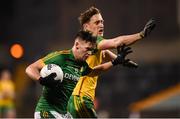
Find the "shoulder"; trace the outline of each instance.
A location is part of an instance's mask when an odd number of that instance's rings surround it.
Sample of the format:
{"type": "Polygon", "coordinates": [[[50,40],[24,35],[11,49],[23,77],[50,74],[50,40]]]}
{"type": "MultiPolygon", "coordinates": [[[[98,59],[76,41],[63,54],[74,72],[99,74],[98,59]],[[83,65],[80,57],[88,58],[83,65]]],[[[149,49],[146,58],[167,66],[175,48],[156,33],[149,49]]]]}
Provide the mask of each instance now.
{"type": "Polygon", "coordinates": [[[70,54],[70,50],[64,50],[60,51],[55,51],[50,53],[41,59],[45,62],[46,61],[58,59],[60,58],[61,59],[64,57],[66,57],[66,55],[70,54]]]}
{"type": "Polygon", "coordinates": [[[63,55],[68,54],[70,54],[70,50],[63,50],[59,51],[55,51],[50,53],[46,56],[46,58],[50,58],[63,55]]]}
{"type": "Polygon", "coordinates": [[[63,51],[58,51],[59,54],[71,54],[71,50],[61,50],[63,51]]]}
{"type": "Polygon", "coordinates": [[[98,36],[97,39],[96,43],[99,44],[104,38],[102,36],[98,36]]]}

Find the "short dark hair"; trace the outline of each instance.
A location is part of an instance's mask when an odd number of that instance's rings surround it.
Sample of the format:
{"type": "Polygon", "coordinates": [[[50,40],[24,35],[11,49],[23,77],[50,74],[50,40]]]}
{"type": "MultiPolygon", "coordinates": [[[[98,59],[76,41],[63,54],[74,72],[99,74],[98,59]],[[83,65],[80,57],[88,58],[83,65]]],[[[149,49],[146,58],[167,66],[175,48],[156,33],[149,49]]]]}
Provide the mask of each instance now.
{"type": "Polygon", "coordinates": [[[81,13],[78,19],[82,28],[83,24],[89,22],[91,17],[96,14],[100,14],[100,10],[98,9],[93,6],[91,7],[85,11],[81,13]]]}
{"type": "Polygon", "coordinates": [[[92,35],[93,34],[88,31],[85,31],[81,30],[76,34],[76,38],[79,37],[83,40],[88,42],[95,43],[96,43],[97,37],[92,35]]]}

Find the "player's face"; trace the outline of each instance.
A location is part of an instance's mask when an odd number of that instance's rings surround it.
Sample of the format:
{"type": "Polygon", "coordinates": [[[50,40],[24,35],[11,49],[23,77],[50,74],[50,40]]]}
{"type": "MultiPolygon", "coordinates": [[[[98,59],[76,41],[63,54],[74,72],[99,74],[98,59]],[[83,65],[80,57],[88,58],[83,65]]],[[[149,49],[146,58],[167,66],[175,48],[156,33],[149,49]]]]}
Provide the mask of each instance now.
{"type": "Polygon", "coordinates": [[[103,36],[104,32],[104,21],[101,14],[96,14],[92,16],[89,22],[84,24],[84,29],[89,31],[93,33],[94,36],[103,36]]]}
{"type": "Polygon", "coordinates": [[[94,43],[89,42],[80,40],[79,42],[78,40],[78,43],[76,47],[77,47],[77,49],[78,59],[84,61],[91,55],[92,55],[92,50],[95,49],[96,44],[94,43]]]}
{"type": "Polygon", "coordinates": [[[8,70],[4,70],[2,73],[0,78],[4,80],[6,80],[11,79],[11,75],[9,71],[8,70]]]}

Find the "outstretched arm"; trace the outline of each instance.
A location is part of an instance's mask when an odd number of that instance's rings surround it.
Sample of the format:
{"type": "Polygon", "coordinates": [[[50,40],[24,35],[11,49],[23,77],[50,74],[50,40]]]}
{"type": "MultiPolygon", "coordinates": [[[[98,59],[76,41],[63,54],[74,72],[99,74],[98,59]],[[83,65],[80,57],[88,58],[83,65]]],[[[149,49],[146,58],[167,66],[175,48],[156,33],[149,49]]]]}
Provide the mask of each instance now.
{"type": "Polygon", "coordinates": [[[128,45],[132,45],[130,44],[134,43],[139,40],[142,39],[140,35],[140,33],[136,33],[136,34],[129,35],[119,36],[115,38],[109,39],[105,39],[101,41],[98,45],[98,49],[104,50],[107,49],[114,49],[118,47],[118,46],[122,46],[123,44],[128,45]]]}
{"type": "Polygon", "coordinates": [[[156,26],[155,21],[154,19],[150,19],[147,23],[144,28],[141,32],[130,35],[119,36],[115,38],[109,39],[105,39],[101,41],[98,45],[98,49],[104,50],[107,49],[113,49],[118,47],[119,46],[126,45],[130,45],[143,38],[148,36],[154,28],[156,26]]]}

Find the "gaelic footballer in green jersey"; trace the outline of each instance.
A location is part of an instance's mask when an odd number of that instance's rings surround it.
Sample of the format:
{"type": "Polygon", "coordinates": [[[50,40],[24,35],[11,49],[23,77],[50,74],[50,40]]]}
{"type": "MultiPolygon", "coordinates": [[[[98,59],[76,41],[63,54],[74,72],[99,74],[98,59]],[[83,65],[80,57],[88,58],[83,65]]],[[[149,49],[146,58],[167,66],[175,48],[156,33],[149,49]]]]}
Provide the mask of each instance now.
{"type": "Polygon", "coordinates": [[[43,85],[43,89],[42,94],[40,98],[36,107],[35,119],[36,118],[54,118],[58,117],[60,118],[66,116],[67,109],[66,109],[69,98],[80,76],[85,74],[89,71],[90,71],[88,66],[85,61],[92,53],[93,50],[96,46],[96,37],[93,37],[89,32],[81,31],[76,35],[74,44],[71,50],[56,52],[50,54],[43,58],[38,60],[30,65],[26,68],[26,73],[33,79],[37,80],[43,85]],[[54,79],[51,75],[44,78],[43,79],[40,75],[40,71],[45,64],[53,64],[51,63],[59,65],[62,69],[64,73],[63,83],[58,82],[54,83],[52,83],[54,79]],[[49,84],[53,84],[53,86],[51,85],[49,84]],[[46,82],[49,81],[48,83],[46,82]]]}
{"type": "Polygon", "coordinates": [[[82,74],[87,74],[89,70],[87,69],[89,68],[86,62],[85,61],[83,62],[76,61],[72,52],[72,50],[63,50],[65,51],[56,52],[52,53],[44,58],[42,59],[41,59],[44,64],[55,64],[59,65],[62,69],[64,74],[64,77],[62,82],[59,82],[53,87],[44,86],[42,94],[39,100],[35,111],[39,113],[38,115],[41,115],[41,117],[53,118],[54,117],[49,115],[53,114],[51,115],[58,115],[55,113],[66,114],[67,112],[67,103],[72,92],[79,78],[82,74]],[[44,114],[46,111],[46,115],[44,114]]]}

